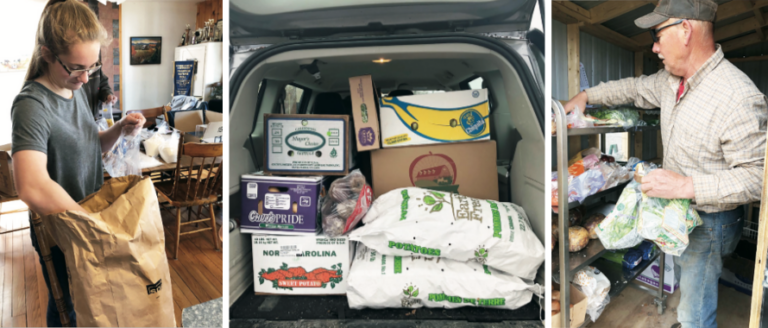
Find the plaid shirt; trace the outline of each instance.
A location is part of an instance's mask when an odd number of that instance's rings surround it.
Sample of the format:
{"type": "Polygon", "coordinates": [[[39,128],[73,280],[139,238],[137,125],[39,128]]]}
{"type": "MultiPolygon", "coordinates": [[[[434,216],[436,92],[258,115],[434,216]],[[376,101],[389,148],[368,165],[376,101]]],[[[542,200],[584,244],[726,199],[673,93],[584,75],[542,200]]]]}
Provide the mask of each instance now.
{"type": "Polygon", "coordinates": [[[653,75],[608,82],[586,90],[589,102],[611,106],[632,103],[637,107],[646,109],[661,108],[661,127],[664,155],[664,168],[693,179],[695,209],[708,213],[720,212],[735,209],[739,205],[760,200],[761,196],[766,142],[766,126],[768,122],[768,104],[766,97],[744,73],[724,58],[721,47],[717,44],[717,51],[685,84],[685,89],[680,99],[676,100],[681,77],[673,75],[663,69],[653,75]]]}

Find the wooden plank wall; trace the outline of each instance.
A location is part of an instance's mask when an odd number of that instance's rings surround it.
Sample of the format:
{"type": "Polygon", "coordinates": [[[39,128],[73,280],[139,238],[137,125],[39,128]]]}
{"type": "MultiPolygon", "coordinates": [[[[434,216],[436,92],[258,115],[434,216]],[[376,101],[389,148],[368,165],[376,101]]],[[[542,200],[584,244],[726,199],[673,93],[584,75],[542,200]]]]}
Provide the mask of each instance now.
{"type": "Polygon", "coordinates": [[[215,22],[223,18],[223,5],[222,0],[207,0],[202,2],[197,3],[197,8],[198,8],[196,21],[196,25],[195,29],[201,28],[205,28],[205,22],[213,18],[215,22]]]}
{"type": "MultiPolygon", "coordinates": [[[[763,293],[764,289],[763,282],[765,279],[766,263],[766,259],[768,252],[768,226],[766,218],[768,218],[768,206],[760,206],[759,223],[754,274],[753,279],[752,296],[749,328],[760,328],[761,315],[768,315],[760,313],[763,307],[764,297],[763,293]]],[[[765,166],[763,176],[763,191],[761,197],[761,202],[768,205],[768,192],[765,191],[768,187],[768,179],[764,179],[768,174],[768,166],[765,166]]],[[[768,143],[766,146],[766,154],[768,154],[768,143]]]]}
{"type": "MultiPolygon", "coordinates": [[[[580,91],[580,43],[579,24],[567,24],[567,51],[568,63],[567,67],[568,71],[568,95],[569,99],[575,97],[580,91]]],[[[568,138],[568,158],[570,158],[582,150],[581,141],[581,136],[572,136],[568,138]]]]}

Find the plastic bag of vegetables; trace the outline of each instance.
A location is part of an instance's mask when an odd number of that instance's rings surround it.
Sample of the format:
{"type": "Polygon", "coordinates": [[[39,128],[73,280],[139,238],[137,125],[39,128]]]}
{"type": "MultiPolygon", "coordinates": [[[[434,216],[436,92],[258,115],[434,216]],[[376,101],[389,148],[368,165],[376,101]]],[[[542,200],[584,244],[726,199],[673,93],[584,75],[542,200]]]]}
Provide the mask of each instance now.
{"type": "Polygon", "coordinates": [[[607,249],[621,249],[633,247],[641,243],[643,239],[638,232],[637,227],[637,219],[639,206],[641,198],[640,183],[633,180],[624,189],[616,205],[609,215],[598,225],[596,232],[603,245],[607,249]]]}
{"type": "Polygon", "coordinates": [[[589,113],[591,116],[604,121],[610,123],[618,125],[625,127],[631,127],[637,125],[640,118],[638,110],[627,108],[618,108],[614,109],[605,109],[594,111],[589,113]]]}
{"type": "Polygon", "coordinates": [[[695,227],[704,224],[697,212],[690,207],[691,199],[666,199],[649,197],[643,193],[638,219],[638,231],[641,237],[654,241],[665,253],[676,256],[680,256],[687,247],[689,243],[688,236],[695,227]]]}
{"type": "MultiPolygon", "coordinates": [[[[638,232],[641,237],[654,241],[665,253],[676,256],[680,256],[689,244],[688,236],[696,226],[702,225],[703,222],[697,212],[690,207],[691,199],[666,199],[650,197],[642,192],[641,197],[641,204],[638,210],[638,232]]],[[[640,179],[656,168],[654,164],[646,167],[641,163],[636,166],[636,179],[640,179]]]]}

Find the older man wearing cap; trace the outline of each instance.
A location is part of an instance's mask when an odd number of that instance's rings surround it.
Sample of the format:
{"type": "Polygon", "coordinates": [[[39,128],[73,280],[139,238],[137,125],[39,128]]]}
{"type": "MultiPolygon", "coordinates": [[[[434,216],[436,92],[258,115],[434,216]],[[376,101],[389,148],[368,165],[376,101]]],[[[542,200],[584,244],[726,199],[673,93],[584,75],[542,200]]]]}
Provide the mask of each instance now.
{"type": "Polygon", "coordinates": [[[678,323],[672,327],[716,327],[718,282],[722,269],[722,257],[734,251],[742,231],[744,212],[742,204],[760,200],[765,150],[768,104],[765,97],[745,74],[724,58],[722,48],[713,40],[713,26],[717,5],[709,0],[660,0],[656,10],[634,21],[640,28],[649,28],[654,42],[653,50],[663,62],[665,68],[652,75],[602,83],[577,95],[565,105],[566,113],[576,108],[583,111],[587,102],[612,106],[631,103],[645,109],[660,108],[662,137],[664,149],[664,169],[655,170],[643,179],[642,190],[650,196],[671,199],[691,199],[705,223],[692,231],[688,248],[675,262],[679,266],[681,298],[678,308],[678,323]]]}

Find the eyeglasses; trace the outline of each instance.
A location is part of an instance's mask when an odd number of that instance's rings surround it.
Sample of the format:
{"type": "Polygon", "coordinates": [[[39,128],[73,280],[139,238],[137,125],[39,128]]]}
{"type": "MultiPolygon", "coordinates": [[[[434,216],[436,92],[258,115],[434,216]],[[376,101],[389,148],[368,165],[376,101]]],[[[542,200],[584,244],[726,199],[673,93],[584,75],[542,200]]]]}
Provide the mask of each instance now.
{"type": "Polygon", "coordinates": [[[84,73],[87,73],[89,76],[97,72],[101,67],[102,66],[100,62],[95,65],[94,67],[87,69],[71,69],[66,66],[60,59],[57,54],[55,56],[56,60],[58,61],[69,75],[71,77],[80,76],[84,73]]]}
{"type": "Polygon", "coordinates": [[[673,26],[681,24],[682,22],[686,20],[687,19],[681,19],[677,21],[668,25],[661,27],[657,29],[651,29],[650,31],[653,42],[656,43],[660,41],[659,33],[664,29],[673,26]]]}

